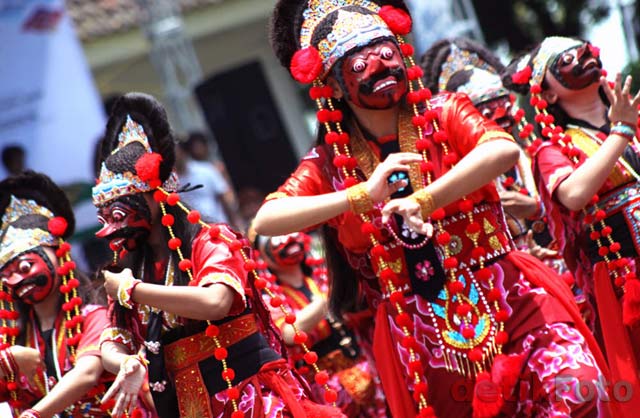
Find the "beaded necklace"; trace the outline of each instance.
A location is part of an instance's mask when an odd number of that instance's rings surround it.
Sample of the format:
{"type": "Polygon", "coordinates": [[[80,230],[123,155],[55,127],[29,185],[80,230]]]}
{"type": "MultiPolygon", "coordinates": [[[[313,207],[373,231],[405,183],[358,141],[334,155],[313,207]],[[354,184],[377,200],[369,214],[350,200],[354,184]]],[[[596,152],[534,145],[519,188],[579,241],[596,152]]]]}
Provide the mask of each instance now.
{"type": "MultiPolygon", "coordinates": [[[[443,228],[444,209],[440,208],[431,214],[431,220],[436,226],[436,239],[444,255],[443,265],[448,276],[446,287],[448,304],[446,309],[454,309],[460,314],[465,341],[463,352],[458,353],[468,361],[469,367],[450,367],[462,375],[475,376],[477,382],[490,379],[489,368],[494,354],[500,355],[504,344],[509,340],[503,324],[510,315],[498,303],[505,297],[493,285],[493,272],[484,265],[485,250],[477,244],[482,227],[474,219],[474,202],[464,197],[457,206],[470,222],[465,231],[474,244],[472,252],[481,262],[475,275],[489,286],[491,294],[498,294],[490,303],[495,313],[491,316],[496,320],[495,328],[489,337],[492,343],[482,348],[476,346],[475,331],[468,314],[475,308],[464,294],[466,285],[455,275],[460,261],[450,252],[451,235],[443,228]]],[[[383,233],[374,225],[371,213],[359,214],[362,223],[361,232],[370,238],[371,248],[369,252],[372,261],[378,268],[378,277],[382,287],[390,296],[390,300],[396,311],[395,322],[404,335],[400,343],[409,353],[408,375],[413,379],[414,396],[421,417],[435,417],[435,411],[427,402],[428,385],[423,375],[423,366],[417,350],[418,344],[413,334],[415,326],[410,316],[405,310],[406,302],[400,279],[390,266],[390,255],[380,241],[383,233]]],[[[437,112],[431,106],[431,93],[422,83],[422,70],[413,59],[414,48],[402,39],[408,32],[393,30],[405,60],[409,89],[406,99],[413,113],[412,121],[416,134],[415,147],[422,157],[420,168],[422,182],[419,186],[429,185],[433,179],[434,164],[429,160],[427,150],[430,140],[423,138],[426,128],[433,128],[433,141],[442,148],[444,164],[452,166],[459,160],[459,156],[449,149],[447,132],[439,128],[437,112]],[[421,111],[419,105],[424,105],[425,111],[421,111]]],[[[345,189],[359,183],[357,172],[358,160],[351,155],[349,135],[342,128],[342,112],[335,109],[332,101],[333,91],[316,77],[309,94],[318,107],[317,120],[326,129],[325,142],[331,146],[334,154],[333,163],[342,177],[345,189]]],[[[484,411],[490,416],[497,414],[502,405],[501,400],[490,405],[484,405],[484,411]]],[[[395,13],[407,15],[403,10],[394,9],[395,13]]],[[[473,281],[474,274],[469,269],[467,273],[473,281]]],[[[387,21],[392,30],[396,27],[387,21]]]]}
{"type": "MultiPolygon", "coordinates": [[[[625,294],[622,311],[624,325],[631,325],[640,320],[636,312],[640,312],[640,282],[635,272],[631,267],[629,259],[623,257],[621,253],[621,244],[612,238],[613,228],[604,222],[607,216],[606,212],[598,207],[600,196],[596,193],[591,199],[588,205],[581,210],[584,221],[588,226],[589,237],[597,246],[599,255],[604,261],[610,276],[618,287],[622,288],[625,294]],[[591,206],[591,211],[586,210],[591,206]]],[[[580,165],[580,157],[586,154],[573,143],[571,136],[567,134],[561,126],[556,125],[554,116],[548,112],[548,102],[542,98],[542,88],[540,84],[531,82],[532,69],[529,65],[512,75],[513,82],[520,84],[529,84],[531,96],[529,102],[536,112],[535,120],[541,129],[542,136],[561,149],[561,151],[572,163],[576,167],[580,165]]],[[[533,156],[543,144],[542,139],[536,138],[530,147],[533,156]]]]}

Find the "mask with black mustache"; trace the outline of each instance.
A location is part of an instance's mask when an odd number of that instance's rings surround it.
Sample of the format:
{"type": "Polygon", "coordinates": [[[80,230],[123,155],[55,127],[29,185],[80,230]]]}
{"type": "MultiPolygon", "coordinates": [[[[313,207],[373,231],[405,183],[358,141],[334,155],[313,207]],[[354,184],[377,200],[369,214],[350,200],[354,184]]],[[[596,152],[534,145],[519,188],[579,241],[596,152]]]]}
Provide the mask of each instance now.
{"type": "Polygon", "coordinates": [[[593,50],[589,44],[584,44],[582,46],[565,51],[557,56],[550,67],[550,71],[562,86],[571,90],[580,90],[598,82],[601,76],[602,64],[599,56],[594,55],[593,50]]]}
{"type": "Polygon", "coordinates": [[[128,251],[132,251],[136,249],[147,240],[151,231],[151,211],[143,196],[139,195],[124,196],[100,208],[98,216],[103,226],[101,230],[96,233],[97,237],[106,239],[110,242],[112,249],[118,251],[123,248],[128,251]]]}
{"type": "Polygon", "coordinates": [[[45,300],[51,293],[54,288],[56,275],[54,266],[43,248],[39,247],[30,251],[23,253],[16,257],[4,266],[0,272],[0,276],[9,288],[13,297],[27,304],[37,304],[45,300]]]}
{"type": "Polygon", "coordinates": [[[376,83],[385,79],[391,76],[395,78],[398,83],[404,82],[405,78],[405,73],[404,69],[400,68],[385,68],[384,70],[371,76],[369,79],[361,84],[359,89],[359,93],[363,95],[369,95],[374,94],[374,90],[376,83]]]}

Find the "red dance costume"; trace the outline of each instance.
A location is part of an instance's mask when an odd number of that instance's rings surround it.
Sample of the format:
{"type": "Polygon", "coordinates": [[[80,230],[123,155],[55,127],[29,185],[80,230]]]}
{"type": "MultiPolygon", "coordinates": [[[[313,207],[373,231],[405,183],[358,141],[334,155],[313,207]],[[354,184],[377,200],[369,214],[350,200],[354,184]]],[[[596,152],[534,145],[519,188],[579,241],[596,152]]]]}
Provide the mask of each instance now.
{"type": "MultiPolygon", "coordinates": [[[[225,382],[220,378],[222,363],[215,358],[216,349],[222,348],[228,351],[227,364],[235,372],[234,387],[239,391],[238,410],[244,412],[244,417],[265,418],[290,417],[314,417],[332,410],[309,402],[298,376],[292,373],[286,362],[274,348],[279,349],[277,341],[267,341],[264,336],[269,326],[269,319],[256,314],[254,295],[256,291],[249,286],[243,266],[245,262],[238,252],[232,252],[227,245],[212,241],[207,229],[203,229],[192,242],[193,279],[203,288],[217,283],[229,286],[235,293],[233,305],[227,317],[214,323],[219,329],[220,347],[216,347],[213,339],[206,335],[206,322],[188,320],[135,303],[141,323],[149,364],[149,383],[160,417],[207,418],[230,417],[233,410],[225,382]],[[150,328],[161,325],[162,331],[150,337],[150,328]]],[[[130,332],[120,328],[109,328],[103,333],[102,341],[111,341],[126,345],[132,353],[141,347],[134,343],[130,332]]],[[[156,263],[155,283],[171,286],[173,278],[172,263],[156,263]]],[[[219,226],[221,234],[235,240],[238,236],[225,226],[219,226]]]]}
{"type": "MultiPolygon", "coordinates": [[[[389,265],[398,276],[405,299],[404,318],[413,322],[412,332],[420,358],[417,365],[407,349],[411,341],[398,325],[399,319],[390,294],[382,290],[370,257],[371,241],[362,231],[363,223],[355,213],[346,212],[328,221],[341,252],[355,272],[371,309],[376,311],[374,346],[376,364],[393,417],[415,417],[416,408],[410,392],[424,393],[437,414],[442,417],[471,416],[473,392],[488,403],[496,399],[502,390],[506,399],[499,413],[505,416],[535,416],[578,417],[597,416],[602,407],[596,397],[588,401],[581,400],[577,390],[581,383],[598,381],[600,354],[589,349],[595,345],[579,314],[570,291],[551,270],[526,254],[515,251],[494,185],[486,185],[467,196],[475,206],[471,215],[463,202],[458,201],[446,207],[440,235],[429,241],[398,224],[400,217],[385,225],[380,222],[379,204],[372,213],[372,223],[380,228],[380,242],[390,254],[389,265]],[[458,266],[444,268],[465,287],[453,297],[450,286],[444,283],[443,257],[457,256],[458,266]],[[478,351],[491,377],[477,384],[482,373],[471,359],[478,351]],[[408,370],[421,376],[421,381],[430,383],[417,385],[408,370]],[[486,268],[478,275],[481,258],[486,268]],[[511,338],[505,342],[504,330],[511,338]],[[479,230],[468,228],[472,222],[479,230]]],[[[440,129],[448,133],[447,146],[461,158],[483,142],[511,138],[494,123],[483,118],[465,95],[441,94],[430,100],[440,129]]],[[[331,147],[324,145],[313,148],[290,178],[269,199],[287,196],[314,196],[345,189],[343,176],[332,166],[331,147]]],[[[357,129],[350,129],[352,153],[358,162],[357,175],[365,180],[385,155],[382,146],[366,140],[357,129]]],[[[435,140],[433,124],[428,123],[424,136],[435,179],[443,175],[451,168],[442,152],[441,139],[435,140]]],[[[399,120],[399,152],[416,152],[416,140],[410,112],[403,111],[399,120]]],[[[414,190],[422,187],[420,171],[415,168],[408,173],[414,190]]]]}

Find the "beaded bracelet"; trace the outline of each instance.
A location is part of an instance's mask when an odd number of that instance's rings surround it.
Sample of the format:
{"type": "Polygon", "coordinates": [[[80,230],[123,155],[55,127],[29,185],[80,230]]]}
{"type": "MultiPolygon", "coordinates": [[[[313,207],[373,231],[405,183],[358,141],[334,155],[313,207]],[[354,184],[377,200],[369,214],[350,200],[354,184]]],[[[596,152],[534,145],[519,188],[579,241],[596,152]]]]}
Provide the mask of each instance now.
{"type": "Polygon", "coordinates": [[[369,212],[374,208],[372,199],[369,194],[365,183],[360,183],[353,186],[349,187],[346,191],[349,204],[352,211],[357,214],[361,214],[369,212]]]}
{"type": "Polygon", "coordinates": [[[428,192],[426,188],[424,188],[407,197],[419,204],[421,208],[421,212],[423,220],[426,220],[436,208],[434,200],[432,195],[428,192]]]}
{"type": "Polygon", "coordinates": [[[20,416],[20,418],[41,418],[41,413],[34,409],[29,409],[24,411],[23,411],[20,416]]]}
{"type": "Polygon", "coordinates": [[[613,134],[618,135],[623,137],[629,141],[632,141],[635,136],[636,132],[635,128],[630,126],[626,123],[618,122],[617,124],[611,127],[610,131],[610,135],[613,134]]]}
{"type": "Polygon", "coordinates": [[[128,309],[132,309],[133,307],[131,303],[132,293],[136,286],[142,282],[141,280],[131,277],[127,277],[120,281],[118,288],[117,295],[118,303],[122,306],[128,309]]]}

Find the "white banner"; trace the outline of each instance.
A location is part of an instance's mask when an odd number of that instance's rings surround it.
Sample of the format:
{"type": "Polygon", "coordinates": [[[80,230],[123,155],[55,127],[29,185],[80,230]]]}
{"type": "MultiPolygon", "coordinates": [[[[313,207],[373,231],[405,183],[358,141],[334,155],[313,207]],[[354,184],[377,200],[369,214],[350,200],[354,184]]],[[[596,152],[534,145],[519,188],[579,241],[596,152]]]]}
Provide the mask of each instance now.
{"type": "MultiPolygon", "coordinates": [[[[74,32],[70,17],[66,14],[63,0],[0,0],[0,150],[9,145],[19,145],[26,151],[26,167],[48,174],[61,185],[79,182],[91,182],[93,178],[92,160],[96,141],[103,133],[105,121],[100,97],[96,90],[79,41],[74,32]]],[[[0,179],[7,174],[0,163],[0,179]]]]}

